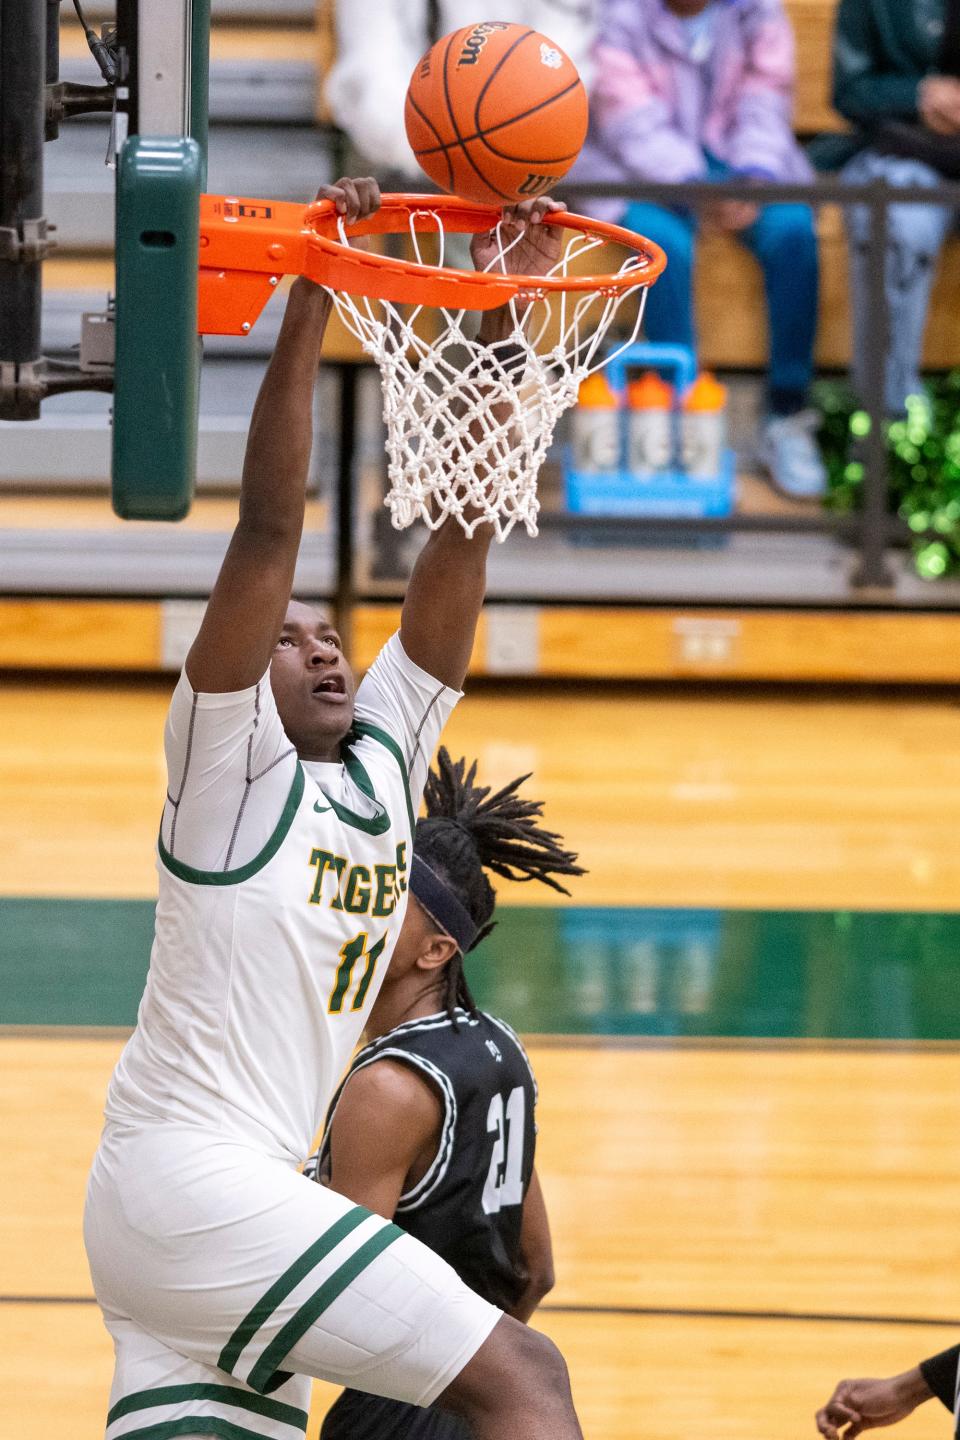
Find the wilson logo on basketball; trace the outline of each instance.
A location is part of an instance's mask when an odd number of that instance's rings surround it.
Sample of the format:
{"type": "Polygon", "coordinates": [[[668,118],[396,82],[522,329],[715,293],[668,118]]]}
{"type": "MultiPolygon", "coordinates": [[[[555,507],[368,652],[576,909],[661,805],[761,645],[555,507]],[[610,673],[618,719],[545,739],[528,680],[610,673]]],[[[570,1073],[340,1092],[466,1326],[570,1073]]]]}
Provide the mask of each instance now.
{"type": "Polygon", "coordinates": [[[547,189],[558,177],[554,175],[528,174],[523,182],[518,188],[518,194],[529,196],[535,195],[547,189]]]}
{"type": "Polygon", "coordinates": [[[505,22],[484,22],[475,26],[466,36],[457,64],[457,68],[466,65],[475,65],[478,61],[489,36],[498,31],[508,28],[505,22]]]}

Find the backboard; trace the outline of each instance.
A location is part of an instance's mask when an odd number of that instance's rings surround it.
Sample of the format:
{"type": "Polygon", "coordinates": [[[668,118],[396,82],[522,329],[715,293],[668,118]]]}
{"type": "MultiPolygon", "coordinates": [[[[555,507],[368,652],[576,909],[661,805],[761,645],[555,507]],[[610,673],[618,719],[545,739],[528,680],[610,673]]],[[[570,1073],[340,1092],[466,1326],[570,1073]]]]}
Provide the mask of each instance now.
{"type": "Polygon", "coordinates": [[[112,461],[113,508],[124,518],[173,520],[183,518],[190,506],[195,482],[200,356],[197,328],[197,285],[199,198],[205,182],[209,51],[209,0],[118,0],[117,16],[120,69],[117,94],[116,281],[116,348],[112,461]]]}

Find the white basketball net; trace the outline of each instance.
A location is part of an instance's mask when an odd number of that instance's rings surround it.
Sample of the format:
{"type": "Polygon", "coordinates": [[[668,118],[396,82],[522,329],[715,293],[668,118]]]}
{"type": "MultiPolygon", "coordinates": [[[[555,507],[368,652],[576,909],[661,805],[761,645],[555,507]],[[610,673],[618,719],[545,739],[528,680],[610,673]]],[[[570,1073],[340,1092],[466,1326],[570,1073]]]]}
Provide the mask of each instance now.
{"type": "MultiPolygon", "coordinates": [[[[537,534],[537,478],[560,416],[576,402],[581,382],[638,338],[647,287],[639,284],[621,290],[544,292],[530,302],[510,300],[511,334],[490,346],[468,336],[463,322],[475,328],[474,312],[419,305],[410,308],[330,289],[339,317],[381,369],[390,490],[386,500],[396,529],[408,528],[418,516],[433,530],[453,515],[469,536],[480,524],[491,523],[500,542],[519,521],[531,536],[537,534]],[[614,351],[602,352],[603,340],[618,311],[633,299],[637,313],[614,351]],[[425,339],[422,312],[434,315],[441,328],[425,339]]],[[[548,274],[567,276],[578,257],[604,243],[599,236],[572,231],[563,254],[548,274]]],[[[507,274],[506,256],[522,236],[505,243],[499,225],[494,233],[498,251],[485,269],[507,274]]],[[[444,228],[440,215],[424,210],[436,222],[441,266],[444,262],[444,228]]],[[[619,275],[644,266],[644,256],[634,253],[621,265],[619,275]]],[[[424,261],[412,213],[409,230],[418,264],[424,261]]],[[[340,242],[349,243],[341,221],[340,242]]]]}

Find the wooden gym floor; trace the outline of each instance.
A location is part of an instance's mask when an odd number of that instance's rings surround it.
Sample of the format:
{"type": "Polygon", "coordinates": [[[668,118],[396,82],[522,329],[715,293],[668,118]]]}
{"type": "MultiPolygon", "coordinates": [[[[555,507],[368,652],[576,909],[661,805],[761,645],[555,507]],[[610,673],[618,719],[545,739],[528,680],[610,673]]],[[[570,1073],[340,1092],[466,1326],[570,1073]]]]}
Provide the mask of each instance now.
{"type": "MultiPolygon", "coordinates": [[[[480,757],[484,775],[495,782],[532,768],[552,824],[580,849],[591,874],[577,887],[577,909],[522,913],[550,937],[546,950],[502,948],[484,987],[529,1031],[542,1092],[539,1162],[554,1224],[558,1282],[538,1322],[566,1352],[588,1440],[715,1440],[773,1431],[787,1440],[813,1435],[812,1412],[842,1373],[891,1373],[955,1341],[960,1322],[954,1239],[960,1187],[955,1141],[960,1064],[953,1044],[932,1042],[938,1009],[952,1014],[951,967],[960,864],[954,843],[960,718],[951,699],[591,691],[573,683],[556,692],[479,690],[453,718],[448,743],[480,757]],[[817,985],[830,984],[832,958],[807,945],[804,912],[820,936],[841,936],[861,918],[875,938],[855,973],[868,1028],[824,1027],[817,985]],[[792,912],[790,943],[774,928],[764,984],[793,994],[793,1022],[758,1020],[756,987],[731,997],[729,936],[749,948],[753,911],[792,912]],[[924,1009],[912,984],[922,958],[896,936],[938,935],[943,946],[924,1009]],[[596,955],[601,948],[629,987],[618,1003],[636,1021],[632,1038],[603,993],[596,955]],[[702,1013],[706,1035],[723,1000],[726,1042],[672,1043],[683,1016],[702,1013]],[[679,968],[686,976],[674,1016],[651,977],[654,956],[661,982],[679,968]],[[726,926],[727,950],[711,970],[711,934],[726,926]],[[906,911],[894,924],[851,911],[906,911]]],[[[154,888],[152,848],[162,784],[163,684],[5,683],[0,707],[0,992],[20,1022],[42,1024],[56,1008],[57,956],[17,950],[16,934],[32,907],[69,897],[69,927],[111,900],[147,904],[154,888]]],[[[109,1346],[91,1297],[80,1238],[81,1193],[120,1033],[9,1027],[0,1037],[0,1104],[7,1119],[0,1163],[0,1437],[94,1440],[101,1432],[110,1368],[109,1346]]],[[[948,1416],[933,1402],[900,1429],[906,1440],[947,1434],[948,1416]]],[[[514,907],[545,898],[503,886],[501,899],[514,907]]],[[[505,910],[503,933],[518,936],[523,914],[505,910]]],[[[330,1392],[318,1385],[313,1429],[330,1392]]]]}

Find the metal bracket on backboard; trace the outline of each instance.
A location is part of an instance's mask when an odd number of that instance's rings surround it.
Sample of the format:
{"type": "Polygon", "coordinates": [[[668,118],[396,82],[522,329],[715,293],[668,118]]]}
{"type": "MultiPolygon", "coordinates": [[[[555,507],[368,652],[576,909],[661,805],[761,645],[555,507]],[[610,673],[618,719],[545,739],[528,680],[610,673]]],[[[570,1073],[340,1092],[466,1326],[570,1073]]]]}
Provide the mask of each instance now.
{"type": "Polygon", "coordinates": [[[54,243],[49,238],[49,233],[55,227],[49,226],[45,216],[34,219],[24,220],[20,228],[8,227],[0,227],[0,260],[15,263],[31,264],[43,261],[54,243]]]}
{"type": "Polygon", "coordinates": [[[19,367],[16,363],[0,361],[0,416],[13,415],[18,399],[18,392],[17,379],[19,367]]]}
{"type": "Polygon", "coordinates": [[[112,295],[108,301],[107,311],[101,312],[84,312],[81,318],[80,367],[82,372],[90,374],[112,374],[115,360],[115,309],[112,295]]]}
{"type": "Polygon", "coordinates": [[[191,28],[192,0],[166,0],[165,4],[138,4],[138,86],[138,133],[146,135],[187,136],[190,130],[191,98],[191,28]]]}
{"type": "Polygon", "coordinates": [[[45,363],[42,359],[37,362],[24,362],[0,361],[0,413],[7,413],[14,419],[19,406],[35,406],[43,399],[47,392],[45,377],[45,363]]]}
{"type": "Polygon", "coordinates": [[[113,366],[100,365],[83,370],[79,365],[65,362],[42,355],[37,360],[28,362],[0,360],[0,420],[34,420],[39,418],[39,404],[50,396],[79,391],[109,391],[113,389],[113,366]]]}
{"type": "Polygon", "coordinates": [[[113,110],[115,102],[115,89],[113,85],[97,86],[68,82],[59,82],[47,86],[45,92],[45,136],[47,140],[58,138],[61,124],[71,119],[90,114],[109,113],[113,110]]]}

